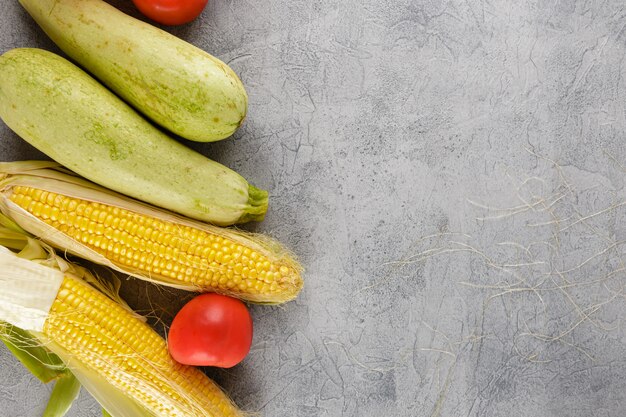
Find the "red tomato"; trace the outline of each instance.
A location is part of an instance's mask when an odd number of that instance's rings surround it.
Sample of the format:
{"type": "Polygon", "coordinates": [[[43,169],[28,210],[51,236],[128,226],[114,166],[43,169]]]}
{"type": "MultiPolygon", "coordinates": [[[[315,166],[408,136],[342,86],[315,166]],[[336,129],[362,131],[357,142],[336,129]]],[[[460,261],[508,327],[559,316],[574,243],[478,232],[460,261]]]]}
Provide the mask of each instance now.
{"type": "Polygon", "coordinates": [[[200,15],[206,5],[208,0],[133,0],[134,4],[144,15],[157,22],[167,25],[178,25],[190,22],[200,15]]]}
{"type": "Polygon", "coordinates": [[[230,368],[241,362],[248,353],[252,342],[253,330],[252,319],[245,304],[239,300],[222,295],[210,293],[195,297],[180,310],[173,321],[168,334],[168,346],[171,356],[180,363],[188,365],[230,368]]]}

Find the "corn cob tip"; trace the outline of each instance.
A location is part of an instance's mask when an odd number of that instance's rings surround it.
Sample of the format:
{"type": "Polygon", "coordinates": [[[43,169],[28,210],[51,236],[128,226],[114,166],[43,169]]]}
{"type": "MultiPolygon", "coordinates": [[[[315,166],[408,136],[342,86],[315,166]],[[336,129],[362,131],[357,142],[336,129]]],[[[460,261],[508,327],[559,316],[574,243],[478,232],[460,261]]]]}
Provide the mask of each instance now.
{"type": "MultiPolygon", "coordinates": [[[[304,285],[304,281],[302,278],[302,269],[298,263],[291,257],[286,257],[285,264],[278,269],[278,276],[275,283],[279,290],[272,293],[271,297],[265,294],[249,295],[251,301],[259,304],[276,305],[288,302],[293,300],[298,296],[304,285]]],[[[237,296],[235,293],[233,296],[237,296]]]]}
{"type": "MultiPolygon", "coordinates": [[[[302,276],[303,270],[302,266],[292,253],[284,248],[277,248],[271,249],[271,245],[278,245],[276,241],[266,236],[262,236],[256,235],[255,237],[262,245],[269,244],[266,248],[270,253],[272,252],[276,254],[275,266],[271,269],[275,272],[266,271],[266,278],[270,279],[269,283],[262,286],[262,290],[259,293],[245,294],[249,301],[260,304],[275,305],[282,304],[296,299],[305,284],[302,276]]],[[[241,298],[241,295],[232,295],[241,298]]]]}

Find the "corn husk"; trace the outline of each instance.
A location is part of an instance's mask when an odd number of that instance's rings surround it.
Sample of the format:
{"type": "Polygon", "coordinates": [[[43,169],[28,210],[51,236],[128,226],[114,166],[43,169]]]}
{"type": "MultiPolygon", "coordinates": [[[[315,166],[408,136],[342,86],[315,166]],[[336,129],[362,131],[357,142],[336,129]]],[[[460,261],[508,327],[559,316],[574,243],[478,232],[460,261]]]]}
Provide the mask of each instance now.
{"type": "Polygon", "coordinates": [[[20,328],[32,331],[42,331],[50,309],[64,278],[63,272],[18,257],[12,252],[4,247],[0,247],[0,289],[0,318],[20,328]]]}

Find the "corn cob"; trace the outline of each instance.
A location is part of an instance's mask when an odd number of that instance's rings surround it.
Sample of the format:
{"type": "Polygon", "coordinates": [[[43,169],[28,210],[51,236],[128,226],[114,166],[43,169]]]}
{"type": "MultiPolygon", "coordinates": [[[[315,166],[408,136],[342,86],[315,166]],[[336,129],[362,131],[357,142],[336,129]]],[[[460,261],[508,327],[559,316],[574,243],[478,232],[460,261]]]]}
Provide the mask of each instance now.
{"type": "Polygon", "coordinates": [[[145,323],[131,318],[132,314],[86,284],[66,276],[53,303],[43,330],[44,335],[80,361],[91,366],[97,372],[143,404],[150,404],[147,408],[155,411],[157,415],[186,417],[191,416],[238,416],[238,412],[218,387],[196,368],[184,366],[175,362],[168,353],[165,341],[145,323]]]}
{"type": "Polygon", "coordinates": [[[168,354],[166,342],[134,313],[116,301],[85,282],[81,277],[96,278],[87,271],[53,256],[45,260],[34,261],[21,258],[0,245],[0,281],[3,287],[2,297],[9,302],[0,302],[0,319],[30,332],[45,346],[60,357],[81,382],[113,416],[140,416],[175,417],[203,417],[242,416],[240,412],[218,386],[198,369],[176,363],[168,354]]]}
{"type": "Polygon", "coordinates": [[[49,163],[0,163],[0,177],[5,177],[0,183],[0,210],[26,230],[52,245],[130,275],[157,283],[187,290],[219,292],[249,301],[263,303],[281,303],[296,297],[303,284],[298,263],[276,242],[266,237],[218,227],[182,218],[124,197],[57,170],[49,163]]]}

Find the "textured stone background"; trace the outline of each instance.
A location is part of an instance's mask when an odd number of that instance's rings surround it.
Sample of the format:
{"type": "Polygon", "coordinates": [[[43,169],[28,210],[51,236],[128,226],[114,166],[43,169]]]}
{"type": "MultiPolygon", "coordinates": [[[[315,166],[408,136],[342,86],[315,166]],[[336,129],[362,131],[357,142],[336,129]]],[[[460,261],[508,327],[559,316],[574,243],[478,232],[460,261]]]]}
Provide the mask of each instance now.
{"type": "MultiPolygon", "coordinates": [[[[252,307],[256,328],[253,351],[242,365],[227,371],[208,370],[243,408],[269,416],[462,416],[466,417],[591,416],[626,416],[625,264],[626,220],[625,74],[626,8],[621,1],[510,0],[470,1],[213,0],[199,21],[171,31],[228,62],[240,75],[250,94],[250,113],[244,127],[230,141],[194,147],[233,168],[273,195],[268,220],[255,227],[279,238],[299,254],[306,267],[306,287],[298,300],[282,307],[252,307]]],[[[39,417],[50,389],[29,376],[4,348],[0,353],[0,416],[39,417]]],[[[0,52],[19,46],[36,46],[57,51],[14,0],[3,0],[0,15],[0,52]]],[[[182,302],[178,293],[161,292],[136,281],[127,281],[123,292],[131,305],[166,322],[182,302]]],[[[6,160],[42,157],[1,125],[0,158],[6,160]]],[[[99,407],[84,391],[69,416],[99,416],[99,407]]],[[[132,13],[129,1],[114,2],[132,13]]]]}

